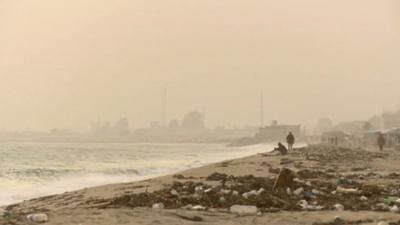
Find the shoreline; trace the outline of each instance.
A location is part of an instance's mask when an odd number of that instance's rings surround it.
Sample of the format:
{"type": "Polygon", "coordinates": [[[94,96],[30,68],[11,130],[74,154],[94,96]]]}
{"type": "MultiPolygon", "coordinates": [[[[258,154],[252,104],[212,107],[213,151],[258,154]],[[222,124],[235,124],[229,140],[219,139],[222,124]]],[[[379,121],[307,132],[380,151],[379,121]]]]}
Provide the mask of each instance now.
{"type": "MultiPolygon", "coordinates": [[[[253,155],[265,149],[271,149],[273,145],[253,146],[246,148],[229,148],[219,144],[190,144],[174,145],[156,144],[155,147],[144,145],[128,145],[119,143],[115,145],[89,145],[85,144],[61,145],[14,145],[6,146],[10,149],[19,148],[17,149],[27,148],[39,158],[33,165],[25,167],[20,161],[14,163],[10,160],[2,167],[17,168],[13,171],[4,173],[0,198],[2,206],[16,203],[34,198],[103,185],[126,182],[133,182],[170,174],[224,160],[253,155]],[[56,152],[66,148],[83,149],[83,155],[88,156],[88,160],[78,155],[80,151],[65,152],[56,152]],[[47,153],[57,156],[55,161],[45,164],[47,153]],[[67,165],[63,165],[62,159],[72,160],[76,154],[79,160],[67,165]],[[117,152],[111,151],[118,148],[117,152]]],[[[12,157],[18,157],[18,152],[10,151],[12,157]]]]}
{"type": "MultiPolygon", "coordinates": [[[[339,215],[347,220],[352,221],[370,216],[374,223],[367,222],[358,224],[376,224],[376,219],[391,221],[400,221],[400,213],[389,213],[390,209],[375,210],[369,206],[375,206],[380,203],[380,197],[385,195],[383,187],[380,194],[371,194],[368,201],[361,204],[358,195],[343,196],[339,194],[332,197],[328,190],[340,174],[346,177],[352,177],[360,191],[365,192],[366,185],[383,185],[400,188],[395,177],[391,178],[400,168],[400,156],[397,152],[391,151],[382,153],[363,150],[346,149],[330,146],[317,145],[298,149],[286,156],[266,154],[260,154],[229,160],[187,170],[173,174],[140,181],[105,185],[30,200],[6,207],[11,216],[8,221],[14,224],[24,224],[26,215],[30,213],[46,213],[49,217],[49,224],[71,224],[71,218],[82,224],[156,224],[155,221],[170,221],[161,224],[192,224],[193,221],[174,215],[195,215],[202,218],[204,224],[249,224],[251,218],[264,223],[271,217],[275,218],[276,224],[295,224],[326,223],[333,220],[335,215],[339,215]],[[230,178],[225,182],[246,184],[247,180],[242,180],[249,175],[255,179],[262,178],[265,186],[265,194],[262,199],[254,198],[245,199],[241,197],[243,191],[239,191],[239,198],[225,196],[227,203],[216,202],[212,200],[191,198],[187,201],[193,201],[193,205],[203,202],[204,210],[198,211],[183,209],[187,202],[181,199],[181,203],[170,202],[175,196],[170,196],[169,191],[175,189],[180,193],[182,185],[199,184],[216,189],[221,188],[221,178],[215,175],[225,175],[230,178]],[[277,178],[277,170],[284,167],[293,170],[301,180],[308,181],[314,189],[326,194],[315,194],[315,200],[324,208],[320,210],[304,210],[297,204],[303,197],[272,192],[268,184],[277,178]],[[249,216],[238,219],[228,210],[231,203],[251,203],[257,205],[261,214],[249,216]],[[159,210],[151,209],[151,204],[164,198],[165,209],[159,210]],[[334,211],[334,203],[343,205],[345,211],[334,211]],[[306,219],[300,220],[288,219],[289,215],[300,215],[306,219]],[[265,198],[280,198],[279,202],[263,202],[265,198]],[[368,177],[366,172],[380,175],[372,178],[368,177]],[[144,192],[146,197],[140,201],[136,201],[144,192]],[[365,176],[361,180],[353,175],[365,176]],[[315,171],[307,175],[304,171],[315,171]],[[309,158],[318,156],[319,158],[309,158]]],[[[250,185],[255,187],[258,182],[251,181],[250,185]]],[[[237,184],[232,184],[231,189],[237,188],[237,184]]],[[[311,206],[313,201],[307,200],[311,206]]]]}

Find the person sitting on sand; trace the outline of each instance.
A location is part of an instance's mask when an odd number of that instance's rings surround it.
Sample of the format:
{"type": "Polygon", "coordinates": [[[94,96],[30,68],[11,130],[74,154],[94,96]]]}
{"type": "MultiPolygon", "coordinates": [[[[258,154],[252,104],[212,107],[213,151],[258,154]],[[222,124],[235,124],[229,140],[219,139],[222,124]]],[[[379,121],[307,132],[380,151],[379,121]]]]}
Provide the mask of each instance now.
{"type": "Polygon", "coordinates": [[[383,151],[383,148],[386,142],[386,141],[382,133],[379,133],[378,139],[377,141],[380,151],[383,151]]]}
{"type": "Polygon", "coordinates": [[[288,151],[286,147],[281,143],[279,141],[278,146],[278,147],[274,149],[273,153],[274,152],[277,151],[282,155],[287,155],[287,151],[288,151]]]}
{"type": "Polygon", "coordinates": [[[295,138],[293,134],[291,133],[293,132],[289,132],[288,136],[286,138],[288,145],[288,150],[291,151],[293,150],[293,146],[295,142],[295,138]]]}

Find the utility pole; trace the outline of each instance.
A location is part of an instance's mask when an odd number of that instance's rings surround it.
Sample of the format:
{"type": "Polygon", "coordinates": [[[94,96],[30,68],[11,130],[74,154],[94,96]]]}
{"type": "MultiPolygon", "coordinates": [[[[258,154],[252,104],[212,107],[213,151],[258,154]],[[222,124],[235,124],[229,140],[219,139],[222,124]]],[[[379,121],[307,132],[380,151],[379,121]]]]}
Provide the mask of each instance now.
{"type": "Polygon", "coordinates": [[[261,91],[260,100],[260,126],[261,128],[264,127],[264,96],[263,91],[261,91]]]}
{"type": "Polygon", "coordinates": [[[165,86],[162,91],[161,102],[161,120],[162,126],[167,126],[167,89],[165,86]]]}

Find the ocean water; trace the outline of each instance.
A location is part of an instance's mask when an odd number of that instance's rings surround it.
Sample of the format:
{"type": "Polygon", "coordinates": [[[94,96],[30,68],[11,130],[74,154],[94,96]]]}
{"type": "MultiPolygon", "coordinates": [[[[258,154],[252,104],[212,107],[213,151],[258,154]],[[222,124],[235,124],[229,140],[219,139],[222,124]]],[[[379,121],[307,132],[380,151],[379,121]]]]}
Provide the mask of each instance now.
{"type": "Polygon", "coordinates": [[[66,192],[83,188],[112,183],[135,181],[172,173],[220,161],[243,157],[273,149],[273,145],[258,145],[246,147],[230,147],[220,144],[143,144],[121,143],[0,143],[0,205],[5,205],[36,197],[66,192]]]}

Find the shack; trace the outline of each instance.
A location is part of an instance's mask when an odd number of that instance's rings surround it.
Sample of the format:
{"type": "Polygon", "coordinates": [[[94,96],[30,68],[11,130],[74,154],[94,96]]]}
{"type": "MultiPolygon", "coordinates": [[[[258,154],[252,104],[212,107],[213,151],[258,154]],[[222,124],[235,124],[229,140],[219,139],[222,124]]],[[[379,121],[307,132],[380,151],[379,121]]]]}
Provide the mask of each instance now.
{"type": "Polygon", "coordinates": [[[286,141],[286,137],[290,131],[297,138],[301,136],[301,126],[299,125],[281,125],[276,122],[278,121],[273,121],[271,125],[269,126],[261,127],[255,137],[256,139],[261,140],[265,142],[279,141],[284,142],[286,141]]]}

